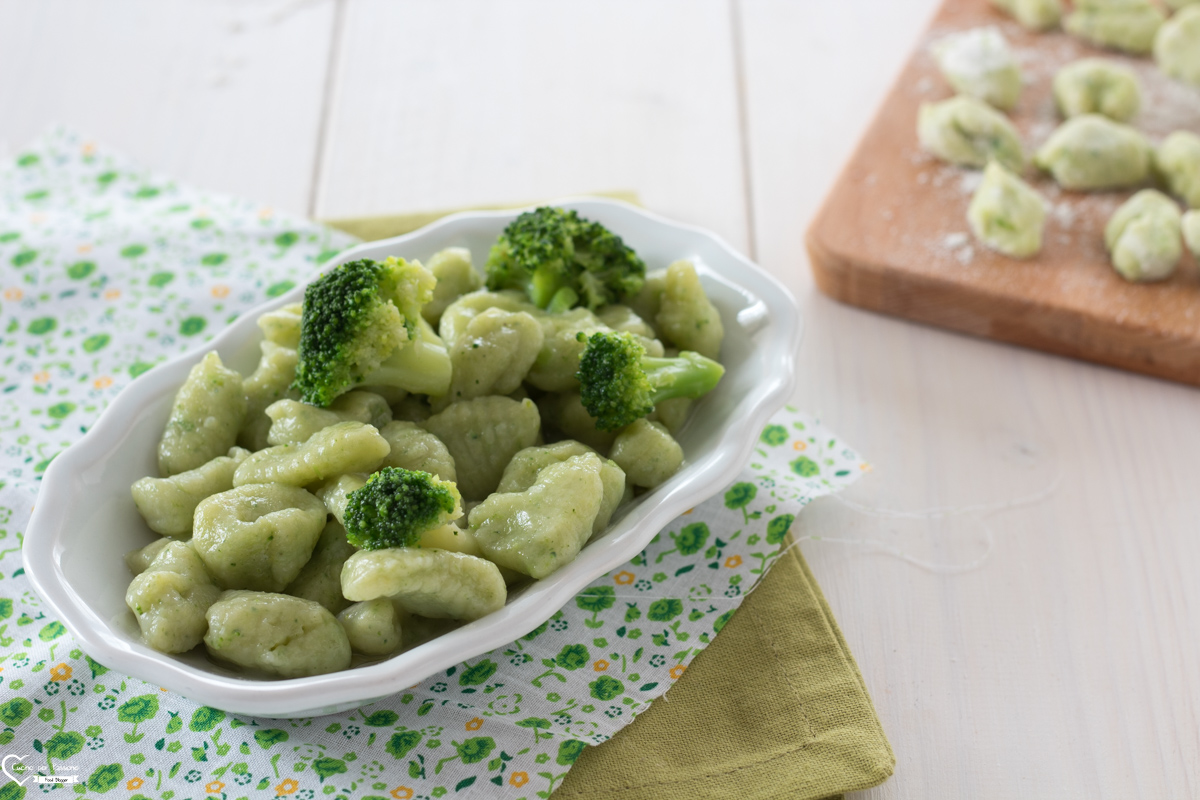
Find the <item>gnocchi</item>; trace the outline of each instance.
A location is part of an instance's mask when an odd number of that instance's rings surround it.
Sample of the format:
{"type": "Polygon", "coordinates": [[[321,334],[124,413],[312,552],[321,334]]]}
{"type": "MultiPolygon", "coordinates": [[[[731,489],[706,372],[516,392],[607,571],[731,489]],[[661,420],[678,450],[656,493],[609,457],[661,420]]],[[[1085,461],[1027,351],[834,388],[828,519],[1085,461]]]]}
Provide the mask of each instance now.
{"type": "Polygon", "coordinates": [[[248,591],[224,592],[207,610],[207,631],[204,636],[205,647],[214,658],[283,678],[292,678],[323,674],[349,668],[351,661],[351,646],[345,630],[327,609],[312,601],[275,593],[248,591]]]}
{"type": "Polygon", "coordinates": [[[234,475],[234,486],[259,483],[275,483],[296,486],[305,486],[328,477],[350,472],[369,472],[379,467],[390,451],[390,446],[374,427],[355,421],[343,421],[322,429],[301,444],[269,447],[248,456],[238,467],[234,475]]]}
{"type": "Polygon", "coordinates": [[[975,193],[969,206],[967,216],[970,227],[980,241],[990,248],[1014,258],[1026,258],[1037,254],[1041,249],[1046,216],[1045,203],[1038,193],[1018,177],[997,163],[992,163],[985,169],[983,180],[975,193]]]}
{"type": "Polygon", "coordinates": [[[226,452],[233,446],[246,413],[247,403],[240,374],[225,367],[217,353],[211,352],[192,369],[176,397],[158,449],[158,460],[160,475],[167,477],[198,468],[226,452]]]}
{"type": "Polygon", "coordinates": [[[1054,77],[1052,87],[1056,104],[1061,114],[1068,118],[1091,113],[1100,114],[1117,122],[1127,122],[1136,115],[1141,106],[1141,89],[1135,74],[1131,69],[1109,59],[1088,58],[1072,62],[1059,70],[1054,77]]]}
{"type": "Polygon", "coordinates": [[[1147,0],[1076,0],[1073,11],[1064,18],[1063,25],[1067,32],[1096,45],[1139,55],[1149,54],[1154,46],[1155,37],[1166,18],[1163,12],[1147,0]]]}
{"type": "Polygon", "coordinates": [[[529,399],[519,402],[503,396],[489,396],[456,403],[425,421],[424,427],[444,443],[455,464],[458,478],[457,483],[464,500],[483,500],[495,490],[509,460],[520,450],[535,444],[540,431],[540,417],[536,405],[529,399]]]}
{"type": "Polygon", "coordinates": [[[266,444],[273,445],[286,445],[303,444],[314,434],[339,422],[352,421],[364,423],[379,429],[392,420],[392,410],[383,397],[367,391],[352,391],[337,398],[327,410],[289,399],[281,400],[268,407],[265,412],[271,422],[266,444]]]}
{"type": "Polygon", "coordinates": [[[1192,210],[1185,213],[1182,218],[1181,224],[1183,237],[1186,244],[1195,258],[1200,259],[1200,211],[1192,210]]]}
{"type": "Polygon", "coordinates": [[[416,548],[391,548],[379,550],[355,552],[344,564],[341,577],[344,596],[351,601],[365,601],[387,596],[407,611],[427,618],[469,620],[478,619],[502,607],[507,596],[505,583],[496,565],[490,561],[467,554],[443,550],[416,548]]]}
{"type": "Polygon", "coordinates": [[[1025,158],[1019,135],[1011,122],[1005,116],[983,102],[969,96],[959,96],[941,102],[921,105],[918,116],[918,137],[922,148],[931,154],[950,163],[973,167],[984,167],[992,159],[1012,170],[1020,171],[1024,166],[1025,158]]]}
{"type": "Polygon", "coordinates": [[[1166,137],[1155,152],[1154,160],[1156,170],[1171,194],[1180,197],[1188,207],[1193,209],[1200,208],[1200,135],[1187,131],[1176,131],[1166,137]]]}
{"type": "Polygon", "coordinates": [[[1060,0],[991,0],[992,5],[1005,11],[1014,17],[1020,24],[1029,29],[1037,31],[1048,30],[1058,24],[1062,16],[1063,10],[1060,0]]]}
{"type": "Polygon", "coordinates": [[[619,433],[615,441],[610,455],[614,462],[623,470],[632,485],[648,488],[653,488],[661,484],[677,471],[683,460],[682,449],[662,423],[639,419],[619,433]]]}
{"type": "Polygon", "coordinates": [[[1133,186],[1145,180],[1150,171],[1152,148],[1144,135],[1135,129],[1096,114],[1085,114],[1069,119],[1056,129],[1035,155],[1035,164],[1052,175],[1063,188],[1075,190],[1098,190],[1133,186]]]}
{"type": "MultiPolygon", "coordinates": [[[[572,560],[636,492],[664,481],[682,464],[682,453],[669,432],[683,426],[692,400],[663,400],[652,414],[623,430],[601,431],[581,403],[576,376],[588,333],[613,330],[635,338],[651,359],[676,354],[675,346],[718,355],[725,330],[692,262],[678,261],[646,280],[624,303],[546,310],[516,290],[485,290],[465,248],[449,248],[430,258],[428,271],[417,262],[388,261],[404,278],[396,293],[418,286],[422,302],[381,318],[403,320],[410,353],[385,355],[367,380],[354,380],[322,408],[298,400],[298,364],[304,359],[304,305],[287,305],[258,318],[263,337],[258,367],[246,378],[225,367],[216,353],[205,355],[179,390],[160,448],[161,477],[139,479],[130,492],[149,528],[163,537],[125,557],[134,576],[126,598],[149,646],[172,654],[203,645],[213,658],[263,676],[302,677],[348,668],[355,658],[381,658],[504,607],[509,584],[546,577],[572,560]],[[402,517],[384,516],[398,486],[446,488],[455,505],[427,519],[411,508],[402,517]],[[395,527],[397,538],[387,538],[373,519],[395,527]]],[[[587,297],[603,296],[594,285],[587,297]]]]}
{"type": "Polygon", "coordinates": [[[280,484],[249,484],[207,498],[197,506],[192,543],[208,570],[223,588],[279,592],[293,580],[309,560],[326,521],[325,504],[304,489],[280,484]]]}
{"type": "Polygon", "coordinates": [[[164,478],[143,478],[136,482],[131,489],[135,505],[150,529],[164,536],[176,538],[187,538],[192,534],[195,507],[205,498],[233,488],[233,476],[238,466],[250,454],[248,450],[234,447],[224,456],[220,456],[196,468],[164,478]]]}
{"type": "Polygon", "coordinates": [[[603,502],[604,484],[601,478],[602,461],[593,453],[585,453],[550,464],[539,471],[532,485],[521,491],[493,494],[471,511],[469,518],[470,529],[486,556],[497,564],[536,578],[545,577],[574,558],[592,534],[594,522],[603,502]]]}
{"type": "Polygon", "coordinates": [[[145,642],[156,650],[169,653],[185,652],[200,644],[207,627],[205,615],[210,605],[215,602],[221,591],[213,582],[197,552],[187,542],[169,542],[159,550],[147,568],[133,579],[126,594],[126,604],[134,614],[145,642]]]}
{"type": "Polygon", "coordinates": [[[1156,34],[1153,46],[1155,60],[1164,73],[1195,86],[1200,86],[1200,8],[1191,6],[1181,10],[1163,24],[1156,34]]]}
{"type": "Polygon", "coordinates": [[[996,27],[970,29],[947,37],[934,44],[934,53],[944,77],[958,93],[976,98],[998,109],[1009,110],[1016,106],[1021,90],[1021,74],[1015,58],[1003,36],[996,27]]]}
{"type": "Polygon", "coordinates": [[[1105,243],[1111,255],[1114,268],[1124,278],[1132,282],[1152,281],[1166,279],[1175,271],[1182,255],[1181,228],[1181,214],[1174,201],[1156,190],[1143,190],[1132,197],[1113,214],[1105,229],[1105,243]]]}

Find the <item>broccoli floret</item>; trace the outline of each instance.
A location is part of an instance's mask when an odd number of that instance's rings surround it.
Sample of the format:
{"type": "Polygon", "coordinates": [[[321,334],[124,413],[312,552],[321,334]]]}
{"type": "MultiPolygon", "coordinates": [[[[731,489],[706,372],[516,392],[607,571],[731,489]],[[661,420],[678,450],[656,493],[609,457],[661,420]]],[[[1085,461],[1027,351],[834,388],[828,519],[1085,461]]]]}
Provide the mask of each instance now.
{"type": "Polygon", "coordinates": [[[574,210],[543,207],[524,213],[507,226],[491,250],[487,264],[487,285],[490,290],[522,289],[539,308],[563,311],[580,304],[592,309],[616,302],[639,291],[644,281],[645,266],[641,259],[617,236],[598,223],[581,218],[574,210]]]}
{"type": "Polygon", "coordinates": [[[302,401],[324,407],[353,386],[366,383],[432,393],[428,378],[408,366],[407,361],[415,361],[417,370],[440,366],[438,351],[444,357],[445,385],[449,384],[449,356],[445,347],[421,317],[421,307],[430,300],[437,279],[419,263],[391,257],[382,263],[367,259],[342,264],[314,281],[306,289],[302,310],[299,356],[293,388],[300,392],[302,401]],[[384,365],[391,365],[385,374],[377,374],[384,365]]]}
{"type": "MultiPolygon", "coordinates": [[[[580,381],[582,404],[596,421],[597,429],[608,431],[619,429],[650,413],[658,402],[678,397],[697,398],[714,388],[724,373],[723,365],[692,351],[683,351],[676,357],[650,357],[634,335],[615,331],[603,331],[592,334],[582,355],[576,377],[580,381]]],[[[586,339],[582,332],[576,336],[581,342],[586,339]]]]}
{"type": "Polygon", "coordinates": [[[393,547],[415,546],[424,532],[442,526],[462,515],[460,494],[454,482],[444,481],[429,473],[394,467],[385,467],[370,477],[365,485],[348,495],[344,518],[348,541],[361,549],[371,550],[393,547]]]}

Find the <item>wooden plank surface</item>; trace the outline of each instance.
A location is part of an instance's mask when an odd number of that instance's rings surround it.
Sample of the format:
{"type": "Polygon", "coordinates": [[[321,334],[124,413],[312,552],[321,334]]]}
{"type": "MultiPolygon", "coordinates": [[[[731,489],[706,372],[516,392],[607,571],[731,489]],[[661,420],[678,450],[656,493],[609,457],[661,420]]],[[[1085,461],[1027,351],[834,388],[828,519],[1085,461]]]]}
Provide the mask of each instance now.
{"type": "Polygon", "coordinates": [[[59,120],[192,182],[323,214],[374,213],[533,198],[600,188],[637,189],[652,210],[714,229],[757,258],[796,292],[806,322],[796,403],[816,412],[871,459],[875,468],[844,499],[815,503],[800,519],[802,545],[850,643],[898,757],[897,774],[866,798],[1189,797],[1200,795],[1200,583],[1199,495],[1194,491],[1200,394],[1189,388],[908,323],[835,303],[814,290],[802,235],[933,10],[933,1],[799,3],[782,0],[574,4],[520,1],[504,12],[483,0],[397,4],[343,0],[339,27],[335,1],[225,4],[123,0],[98,10],[83,2],[0,2],[0,138],[11,152],[42,128],[59,120]],[[218,87],[220,57],[233,42],[246,60],[218,87]],[[580,92],[543,107],[526,98],[563,91],[566,71],[580,92]],[[325,148],[317,159],[325,77],[331,77],[325,148]],[[324,72],[334,31],[339,34],[335,73],[324,72]],[[240,13],[248,20],[241,34],[226,27],[240,13]],[[309,177],[321,169],[315,198],[309,177]]]}
{"type": "Polygon", "coordinates": [[[1137,73],[1145,96],[1144,109],[1132,122],[1156,141],[1174,130],[1200,130],[1200,90],[1166,78],[1147,58],[1128,58],[1091,48],[1062,32],[1029,33],[982,0],[947,0],[923,37],[810,230],[808,244],[818,285],[828,294],[847,303],[977,335],[1103,363],[1200,386],[1200,288],[1193,258],[1188,254],[1172,279],[1150,285],[1130,285],[1110,267],[1102,236],[1107,219],[1133,191],[1084,193],[1061,191],[1050,178],[1029,178],[1050,204],[1042,252],[1022,262],[988,250],[970,236],[965,212],[979,177],[978,171],[949,166],[922,152],[915,137],[918,106],[953,96],[930,51],[930,44],[951,33],[991,24],[999,28],[1012,46],[1026,80],[1020,101],[1011,116],[1031,153],[1060,122],[1051,91],[1052,76],[1062,66],[1079,58],[1102,55],[1126,64],[1137,73]]]}
{"type": "Polygon", "coordinates": [[[761,262],[796,291],[806,323],[796,404],[815,412],[870,457],[875,469],[842,497],[813,505],[798,519],[804,549],[854,652],[899,761],[892,780],[855,798],[1192,797],[1200,793],[1200,653],[1194,633],[1200,626],[1200,590],[1190,576],[1200,569],[1200,547],[1193,532],[1200,504],[1188,466],[1200,437],[1191,421],[1200,413],[1200,393],[1187,387],[909,323],[833,302],[815,289],[802,243],[805,231],[935,9],[935,0],[882,4],[861,0],[816,8],[783,0],[745,0],[741,3],[756,240],[761,262]]]}
{"type": "Polygon", "coordinates": [[[729,8],[723,0],[617,0],[601,3],[558,3],[545,0],[518,0],[501,4],[462,0],[395,3],[384,0],[358,0],[349,4],[335,72],[335,86],[317,206],[320,218],[547,198],[607,189],[636,189],[647,206],[663,214],[709,227],[743,250],[748,241],[729,8]]]}
{"type": "Polygon", "coordinates": [[[207,2],[200,0],[114,0],[97,4],[84,0],[0,0],[0,142],[11,154],[51,125],[63,124],[150,167],[200,187],[253,198],[295,213],[308,213],[335,5],[333,1],[207,2]]]}

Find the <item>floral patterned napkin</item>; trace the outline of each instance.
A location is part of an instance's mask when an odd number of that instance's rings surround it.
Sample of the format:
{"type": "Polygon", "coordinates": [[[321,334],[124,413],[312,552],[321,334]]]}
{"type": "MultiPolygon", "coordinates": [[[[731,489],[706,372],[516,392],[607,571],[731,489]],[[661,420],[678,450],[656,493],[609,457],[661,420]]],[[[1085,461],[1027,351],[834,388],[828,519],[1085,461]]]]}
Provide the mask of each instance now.
{"type": "Polygon", "coordinates": [[[673,521],[635,560],[593,582],[549,621],[507,646],[437,674],[407,691],[355,711],[315,719],[277,720],[235,717],[114,672],[89,658],[41,605],[23,577],[20,546],[42,471],[55,455],[81,437],[116,393],[136,375],[208,338],[245,310],[308,279],[321,261],[354,242],[345,235],[243,200],[206,194],[145,171],[63,130],[41,138],[0,173],[0,568],[0,800],[15,800],[48,792],[162,798],[336,797],[341,798],[548,797],[586,746],[605,741],[683,675],[693,657],[710,642],[776,558],[785,535],[803,504],[855,481],[866,464],[815,419],[787,408],[762,433],[751,463],[736,484],[673,521]]]}

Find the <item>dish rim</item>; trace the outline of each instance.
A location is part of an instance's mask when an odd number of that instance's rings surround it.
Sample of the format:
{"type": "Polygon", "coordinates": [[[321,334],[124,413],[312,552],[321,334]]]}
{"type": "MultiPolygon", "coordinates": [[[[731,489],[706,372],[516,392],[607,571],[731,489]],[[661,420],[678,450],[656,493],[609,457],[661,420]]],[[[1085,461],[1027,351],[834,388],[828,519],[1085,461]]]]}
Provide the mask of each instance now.
{"type": "MultiPolygon", "coordinates": [[[[116,396],[84,437],[55,458],[46,470],[23,545],[26,574],[35,592],[46,602],[90,656],[106,666],[167,688],[192,700],[235,713],[278,718],[315,716],[361,706],[415,685],[435,673],[508,644],[549,619],[592,581],[634,557],[669,521],[720,490],[740,472],[751,455],[758,431],[789,397],[796,382],[795,361],[803,323],[793,296],[782,283],[719,237],[702,227],[677,222],[621,201],[603,198],[572,197],[543,204],[628,215],[708,241],[770,291],[756,291],[723,270],[710,271],[762,302],[779,333],[773,336],[770,366],[753,390],[734,400],[723,430],[707,456],[689,465],[658,491],[653,503],[642,502],[553,577],[535,583],[511,597],[503,609],[390,658],[343,671],[296,679],[267,679],[230,676],[198,669],[179,659],[113,635],[112,622],[97,615],[66,579],[60,560],[68,543],[63,541],[73,482],[95,453],[107,454],[163,390],[177,388],[186,372],[209,351],[244,344],[245,328],[254,336],[258,315],[303,297],[304,285],[244,312],[216,336],[136,378],[116,396]]],[[[319,266],[318,272],[380,249],[403,250],[449,227],[517,216],[530,208],[458,212],[402,236],[358,244],[319,266]]]]}

